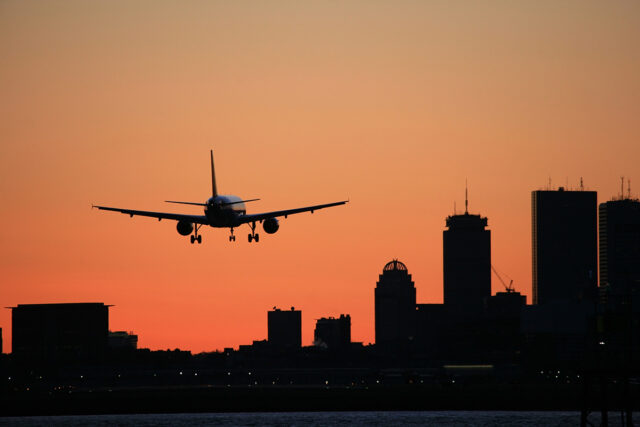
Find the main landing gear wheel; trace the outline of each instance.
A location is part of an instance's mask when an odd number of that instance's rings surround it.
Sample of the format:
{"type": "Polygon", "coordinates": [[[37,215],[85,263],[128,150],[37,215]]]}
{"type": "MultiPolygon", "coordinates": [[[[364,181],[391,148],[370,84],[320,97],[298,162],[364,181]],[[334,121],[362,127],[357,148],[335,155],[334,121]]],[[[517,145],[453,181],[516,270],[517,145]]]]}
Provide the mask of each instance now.
{"type": "Polygon", "coordinates": [[[198,231],[201,226],[202,225],[196,225],[196,226],[194,229],[194,234],[190,236],[190,240],[191,244],[194,244],[197,240],[198,244],[201,244],[202,240],[202,236],[198,234],[198,231]]]}
{"type": "Polygon", "coordinates": [[[259,234],[255,233],[256,223],[254,222],[252,222],[250,226],[251,228],[251,232],[252,233],[248,234],[248,242],[250,242],[255,241],[256,243],[259,242],[259,234]]]}

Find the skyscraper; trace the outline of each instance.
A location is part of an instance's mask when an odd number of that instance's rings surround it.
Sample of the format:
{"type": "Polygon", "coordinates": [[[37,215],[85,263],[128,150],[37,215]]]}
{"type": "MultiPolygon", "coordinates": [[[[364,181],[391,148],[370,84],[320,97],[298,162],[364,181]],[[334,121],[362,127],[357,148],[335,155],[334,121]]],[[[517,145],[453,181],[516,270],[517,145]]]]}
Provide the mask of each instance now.
{"type": "Polygon", "coordinates": [[[416,289],[405,264],[397,260],[393,260],[385,265],[375,288],[375,336],[377,345],[386,346],[400,346],[407,343],[413,339],[415,332],[416,289]]]}
{"type": "Polygon", "coordinates": [[[597,271],[597,228],[596,213],[597,193],[593,191],[567,191],[562,186],[556,191],[542,190],[532,191],[532,226],[533,284],[533,304],[544,304],[552,301],[571,300],[594,297],[597,289],[596,277],[597,271]]]}
{"type": "Polygon", "coordinates": [[[483,307],[484,299],[491,295],[491,239],[490,230],[487,230],[487,218],[479,215],[471,215],[466,208],[463,215],[455,215],[447,217],[446,222],[448,229],[443,231],[444,304],[458,311],[473,314],[480,312],[483,307]]]}
{"type": "Polygon", "coordinates": [[[600,282],[601,286],[609,285],[615,293],[628,293],[633,290],[640,291],[640,200],[626,199],[614,200],[599,204],[599,224],[600,282]]]}
{"type": "Polygon", "coordinates": [[[268,340],[269,344],[276,348],[285,349],[293,349],[301,347],[301,311],[291,307],[291,310],[281,310],[274,307],[274,310],[268,312],[268,340]]]}

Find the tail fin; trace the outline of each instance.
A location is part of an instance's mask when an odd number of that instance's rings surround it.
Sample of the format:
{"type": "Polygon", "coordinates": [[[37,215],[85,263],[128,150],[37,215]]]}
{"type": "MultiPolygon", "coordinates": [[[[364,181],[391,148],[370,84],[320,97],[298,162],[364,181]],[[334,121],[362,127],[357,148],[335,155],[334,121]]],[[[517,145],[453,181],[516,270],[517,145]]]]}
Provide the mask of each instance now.
{"type": "Polygon", "coordinates": [[[213,155],[213,150],[210,151],[211,159],[211,168],[212,188],[212,196],[215,197],[218,195],[216,183],[213,155]]]}

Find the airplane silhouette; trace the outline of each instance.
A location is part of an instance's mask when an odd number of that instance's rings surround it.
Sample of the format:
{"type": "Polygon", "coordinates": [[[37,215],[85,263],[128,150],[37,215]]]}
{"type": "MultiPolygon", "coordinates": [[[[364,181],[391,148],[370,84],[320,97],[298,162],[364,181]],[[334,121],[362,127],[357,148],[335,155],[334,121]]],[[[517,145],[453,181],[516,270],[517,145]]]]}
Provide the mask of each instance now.
{"type": "Polygon", "coordinates": [[[192,215],[134,210],[92,205],[92,207],[102,210],[119,212],[125,214],[157,218],[159,221],[163,219],[176,220],[178,233],[184,236],[191,235],[190,241],[201,243],[203,237],[197,233],[203,225],[219,228],[230,228],[229,241],[235,241],[234,228],[238,227],[243,224],[248,224],[252,230],[248,237],[248,242],[259,242],[259,234],[255,233],[256,223],[262,223],[264,231],[268,234],[275,234],[279,228],[279,223],[277,217],[281,217],[304,212],[313,212],[320,209],[346,204],[349,200],[331,203],[256,214],[247,214],[245,203],[255,201],[260,199],[243,200],[239,197],[232,195],[219,195],[217,190],[212,149],[211,151],[212,196],[204,203],[176,201],[165,201],[171,203],[204,206],[204,215],[192,215]]]}

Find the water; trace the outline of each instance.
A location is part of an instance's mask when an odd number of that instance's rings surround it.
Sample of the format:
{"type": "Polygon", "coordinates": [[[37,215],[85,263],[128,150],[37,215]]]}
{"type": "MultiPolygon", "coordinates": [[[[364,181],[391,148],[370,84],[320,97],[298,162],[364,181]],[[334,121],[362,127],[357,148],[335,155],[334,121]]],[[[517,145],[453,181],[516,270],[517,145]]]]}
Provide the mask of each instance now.
{"type": "MultiPolygon", "coordinates": [[[[580,412],[520,411],[418,411],[414,412],[390,411],[388,412],[286,412],[264,413],[226,413],[170,414],[102,415],[17,417],[0,418],[0,425],[15,426],[146,426],[315,426],[319,427],[340,425],[355,426],[414,426],[430,425],[463,427],[482,426],[575,426],[580,424],[580,412]]],[[[619,413],[609,413],[609,422],[610,426],[623,425],[619,413]]],[[[589,416],[590,425],[600,425],[599,414],[594,413],[589,416]]],[[[640,423],[640,416],[634,413],[634,424],[640,423]]]]}

